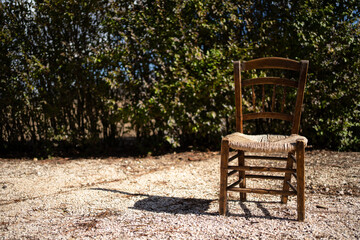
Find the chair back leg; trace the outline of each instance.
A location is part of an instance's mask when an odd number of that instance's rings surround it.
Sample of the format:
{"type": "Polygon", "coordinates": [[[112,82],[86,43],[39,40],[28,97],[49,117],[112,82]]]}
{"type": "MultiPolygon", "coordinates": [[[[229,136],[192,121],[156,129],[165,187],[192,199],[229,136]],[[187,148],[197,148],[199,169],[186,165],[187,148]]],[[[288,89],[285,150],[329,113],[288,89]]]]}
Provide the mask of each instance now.
{"type": "MultiPolygon", "coordinates": [[[[239,183],[240,181],[239,187],[242,188],[246,188],[246,178],[245,171],[239,171],[239,183]]],[[[238,151],[238,166],[245,166],[245,160],[244,151],[238,151]]],[[[246,201],[246,193],[242,192],[240,192],[240,201],[246,201]]]]}
{"type": "MultiPolygon", "coordinates": [[[[285,175],[283,185],[283,191],[289,191],[290,184],[291,180],[291,173],[285,173],[285,175]]],[[[288,156],[286,166],[287,169],[291,169],[293,168],[293,164],[292,153],[288,153],[288,156]]],[[[282,195],[281,199],[281,203],[286,204],[288,199],[288,195],[282,195]]]]}

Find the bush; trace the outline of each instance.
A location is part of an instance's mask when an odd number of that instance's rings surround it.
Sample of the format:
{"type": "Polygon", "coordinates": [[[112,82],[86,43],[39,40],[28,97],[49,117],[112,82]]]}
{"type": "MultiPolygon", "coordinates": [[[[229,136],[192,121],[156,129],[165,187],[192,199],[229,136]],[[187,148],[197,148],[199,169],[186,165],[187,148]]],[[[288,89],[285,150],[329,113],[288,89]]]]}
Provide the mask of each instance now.
{"type": "Polygon", "coordinates": [[[269,56],[276,56],[311,60],[303,113],[302,132],[315,147],[358,151],[360,144],[360,93],[360,76],[359,4],[355,1],[338,2],[334,5],[325,1],[257,1],[213,1],[205,0],[174,1],[168,0],[146,1],[66,1],[46,2],[36,1],[2,1],[0,17],[1,24],[0,39],[1,56],[0,87],[0,124],[1,134],[0,145],[3,152],[8,152],[21,144],[27,144],[30,149],[51,153],[60,145],[68,147],[101,146],[114,145],[126,132],[134,130],[138,140],[149,147],[146,151],[162,151],[170,147],[185,147],[191,145],[218,148],[220,136],[234,130],[234,88],[232,72],[232,61],[269,56]]]}

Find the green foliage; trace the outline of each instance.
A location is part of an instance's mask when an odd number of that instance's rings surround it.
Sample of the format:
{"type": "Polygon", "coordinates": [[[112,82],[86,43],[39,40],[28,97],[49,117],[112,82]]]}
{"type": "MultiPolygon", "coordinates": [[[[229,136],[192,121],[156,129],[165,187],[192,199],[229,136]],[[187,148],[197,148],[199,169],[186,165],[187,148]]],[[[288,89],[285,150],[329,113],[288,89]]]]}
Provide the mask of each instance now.
{"type": "Polygon", "coordinates": [[[311,145],[341,150],[360,150],[360,70],[359,1],[347,1],[332,3],[325,1],[220,1],[200,0],[112,1],[80,0],[41,1],[10,0],[0,2],[0,129],[1,133],[0,146],[3,151],[10,151],[12,146],[23,145],[49,155],[59,144],[65,146],[107,146],[128,131],[135,130],[137,138],[155,150],[163,150],[169,147],[184,147],[191,145],[218,146],[221,135],[234,130],[234,88],[232,72],[232,61],[268,56],[276,56],[310,60],[310,65],[302,124],[302,134],[308,137],[311,145]]]}
{"type": "Polygon", "coordinates": [[[112,121],[113,112],[117,105],[114,101],[120,99],[119,94],[111,90],[105,78],[112,64],[101,54],[109,49],[106,41],[106,33],[100,27],[105,15],[106,3],[100,3],[96,1],[60,1],[52,2],[40,1],[4,1],[1,6],[2,11],[1,52],[2,66],[1,87],[1,143],[5,148],[7,144],[30,143],[31,147],[42,147],[45,152],[51,152],[53,147],[62,142],[71,142],[72,144],[95,143],[99,141],[100,137],[107,138],[116,136],[112,121]]]}
{"type": "Polygon", "coordinates": [[[242,29],[242,22],[235,18],[227,20],[235,27],[229,32],[223,22],[228,15],[235,15],[238,8],[233,4],[209,1],[207,2],[189,1],[181,3],[177,1],[148,1],[144,3],[120,4],[114,4],[115,20],[111,27],[119,35],[114,38],[123,40],[117,50],[130,49],[129,54],[122,56],[121,62],[127,77],[122,84],[126,98],[125,116],[136,130],[138,137],[145,137],[156,136],[164,139],[174,147],[188,144],[193,140],[200,139],[214,142],[209,136],[221,136],[222,120],[233,112],[233,97],[232,68],[231,61],[237,56],[244,56],[246,51],[235,43],[241,36],[235,33],[235,29],[242,29]]]}
{"type": "Polygon", "coordinates": [[[342,1],[334,3],[330,1],[318,1],[294,1],[290,2],[276,1],[259,1],[252,6],[253,11],[248,12],[246,16],[249,22],[248,33],[249,40],[254,42],[252,57],[279,56],[295,59],[308,59],[310,63],[309,74],[304,102],[304,112],[302,118],[302,133],[309,138],[311,144],[315,146],[341,150],[360,150],[360,112],[360,74],[359,70],[360,66],[359,52],[360,40],[359,9],[360,5],[358,1],[342,1]]]}

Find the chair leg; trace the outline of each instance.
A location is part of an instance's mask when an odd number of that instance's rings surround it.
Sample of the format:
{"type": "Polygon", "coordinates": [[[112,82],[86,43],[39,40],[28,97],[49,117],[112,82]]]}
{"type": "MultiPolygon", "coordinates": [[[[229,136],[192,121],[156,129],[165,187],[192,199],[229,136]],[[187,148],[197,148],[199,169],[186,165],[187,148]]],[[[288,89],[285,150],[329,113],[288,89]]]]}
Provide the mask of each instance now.
{"type": "MultiPolygon", "coordinates": [[[[291,173],[285,173],[284,181],[283,186],[283,191],[289,191],[289,184],[286,182],[289,182],[290,184],[291,178],[291,173]]],[[[293,167],[293,161],[290,156],[293,153],[288,153],[288,155],[286,167],[288,169],[292,169],[293,167]]],[[[282,195],[281,199],[281,203],[286,204],[288,199],[288,195],[282,195]]]]}
{"type": "Polygon", "coordinates": [[[297,205],[298,217],[298,221],[304,221],[305,219],[305,163],[304,159],[305,155],[305,144],[303,140],[298,140],[296,143],[296,160],[297,168],[296,173],[297,171],[297,205]]]}
{"type": "Polygon", "coordinates": [[[228,171],[227,171],[229,155],[229,142],[225,139],[223,139],[221,145],[221,153],[220,174],[220,188],[219,207],[219,211],[220,215],[226,215],[227,207],[227,189],[228,171]]]}
{"type": "MultiPolygon", "coordinates": [[[[245,171],[239,171],[239,174],[240,188],[246,188],[246,184],[245,171]]],[[[238,166],[245,166],[245,162],[244,151],[238,151],[239,156],[238,159],[238,166]]],[[[246,193],[241,192],[240,195],[240,201],[246,201],[246,193]]]]}

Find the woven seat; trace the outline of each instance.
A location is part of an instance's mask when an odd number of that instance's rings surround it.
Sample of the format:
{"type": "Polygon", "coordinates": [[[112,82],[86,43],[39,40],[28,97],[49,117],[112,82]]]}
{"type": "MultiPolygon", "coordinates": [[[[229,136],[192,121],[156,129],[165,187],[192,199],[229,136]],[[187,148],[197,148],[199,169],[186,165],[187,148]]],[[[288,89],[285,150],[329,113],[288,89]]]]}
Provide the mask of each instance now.
{"type": "Polygon", "coordinates": [[[233,149],[251,152],[268,152],[266,153],[275,152],[290,152],[296,150],[296,140],[303,140],[306,147],[307,143],[307,139],[304,137],[297,134],[293,134],[289,136],[283,135],[273,135],[269,134],[259,135],[249,135],[237,132],[230,134],[223,138],[229,141],[229,147],[233,149]]]}
{"type": "MultiPolygon", "coordinates": [[[[219,213],[223,215],[227,214],[227,195],[228,191],[240,192],[240,201],[245,201],[248,193],[281,195],[281,203],[287,203],[289,196],[297,196],[298,221],[304,221],[305,217],[305,148],[308,142],[306,138],[299,135],[301,112],[309,61],[297,61],[289,59],[274,57],[250,60],[246,62],[234,61],[235,98],[236,112],[236,132],[222,138],[221,147],[220,180],[219,213]],[[271,119],[265,123],[270,124],[274,123],[273,119],[291,123],[280,123],[281,127],[291,126],[290,135],[273,135],[269,134],[257,135],[250,135],[244,134],[244,128],[251,125],[244,125],[243,122],[249,120],[260,122],[261,119],[271,119]],[[282,189],[246,188],[247,180],[257,179],[282,180],[282,189]],[[286,166],[265,165],[267,161],[282,161],[286,166]],[[247,72],[251,79],[242,79],[242,70],[247,72]],[[282,101],[276,100],[276,94],[282,93],[282,101]],[[254,159],[266,162],[260,166],[253,166],[258,163],[254,159]],[[231,148],[237,151],[235,155],[229,157],[231,148]],[[252,172],[271,172],[271,174],[256,174],[252,172]],[[271,96],[265,96],[269,89],[273,91],[271,96]],[[296,181],[295,187],[291,182],[292,176],[296,181]],[[247,153],[250,152],[265,153],[256,155],[247,153]],[[262,92],[262,97],[257,98],[256,94],[262,92]],[[246,97],[246,93],[252,96],[252,100],[246,97]],[[276,156],[268,154],[276,152],[276,156]],[[246,107],[243,111],[243,101],[246,107]],[[252,164],[248,166],[248,160],[252,164]]],[[[255,129],[259,132],[270,128],[261,128],[263,130],[255,129]]]]}

